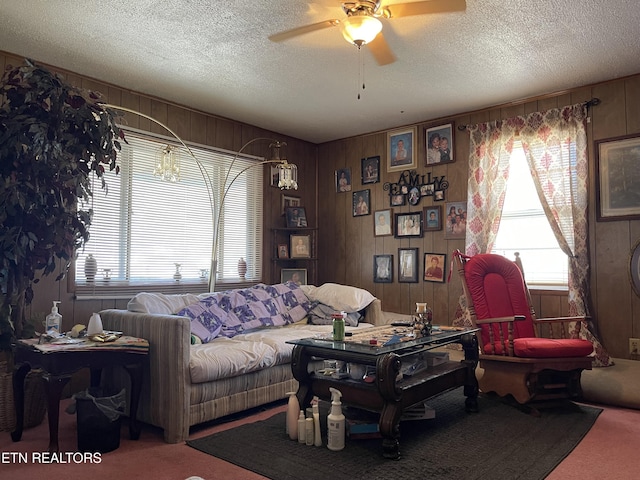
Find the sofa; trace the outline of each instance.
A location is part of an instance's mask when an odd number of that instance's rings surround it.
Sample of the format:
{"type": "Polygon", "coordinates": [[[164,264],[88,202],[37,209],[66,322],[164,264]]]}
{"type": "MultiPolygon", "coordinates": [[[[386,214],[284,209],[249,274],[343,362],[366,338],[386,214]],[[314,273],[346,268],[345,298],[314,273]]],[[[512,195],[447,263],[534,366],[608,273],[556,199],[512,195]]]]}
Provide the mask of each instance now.
{"type": "MultiPolygon", "coordinates": [[[[138,415],[138,420],[163,428],[166,443],[184,442],[188,437],[191,426],[285,398],[288,392],[297,390],[297,381],[293,378],[290,363],[293,346],[286,341],[331,333],[331,312],[341,311],[347,313],[347,331],[385,324],[380,301],[365,290],[343,285],[300,286],[289,283],[270,286],[260,284],[249,288],[198,295],[166,295],[142,292],[129,301],[127,310],[109,309],[100,312],[104,328],[147,339],[150,344],[149,361],[146,367],[138,415]],[[252,303],[257,297],[258,308],[252,303]],[[287,294],[281,296],[277,289],[287,294]]],[[[115,375],[102,379],[115,388],[126,386],[126,375],[115,375]]]]}

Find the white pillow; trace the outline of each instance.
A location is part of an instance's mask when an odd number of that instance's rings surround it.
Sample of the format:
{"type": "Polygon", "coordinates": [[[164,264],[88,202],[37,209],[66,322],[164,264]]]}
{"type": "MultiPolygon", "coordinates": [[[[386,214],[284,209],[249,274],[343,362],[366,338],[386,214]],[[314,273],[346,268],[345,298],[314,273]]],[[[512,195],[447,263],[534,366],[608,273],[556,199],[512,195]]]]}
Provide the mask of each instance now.
{"type": "Polygon", "coordinates": [[[167,295],[160,293],[142,292],[137,294],[128,302],[127,307],[129,311],[141,313],[160,314],[170,315],[174,314],[188,306],[199,301],[198,296],[191,294],[177,294],[167,295]]]}
{"type": "Polygon", "coordinates": [[[365,308],[376,299],[371,293],[363,289],[355,287],[332,283],[325,283],[319,287],[309,286],[310,288],[301,287],[310,300],[319,302],[329,306],[338,311],[343,311],[347,313],[357,312],[365,308]]]}

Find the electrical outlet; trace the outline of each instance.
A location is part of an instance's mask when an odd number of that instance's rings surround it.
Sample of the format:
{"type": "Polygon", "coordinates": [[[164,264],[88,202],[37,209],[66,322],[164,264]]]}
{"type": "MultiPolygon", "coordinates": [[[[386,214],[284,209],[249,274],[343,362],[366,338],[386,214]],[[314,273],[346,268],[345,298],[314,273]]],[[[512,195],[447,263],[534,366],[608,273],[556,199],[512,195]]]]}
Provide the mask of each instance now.
{"type": "Polygon", "coordinates": [[[629,338],[629,353],[632,355],[640,355],[640,339],[638,338],[629,338]]]}

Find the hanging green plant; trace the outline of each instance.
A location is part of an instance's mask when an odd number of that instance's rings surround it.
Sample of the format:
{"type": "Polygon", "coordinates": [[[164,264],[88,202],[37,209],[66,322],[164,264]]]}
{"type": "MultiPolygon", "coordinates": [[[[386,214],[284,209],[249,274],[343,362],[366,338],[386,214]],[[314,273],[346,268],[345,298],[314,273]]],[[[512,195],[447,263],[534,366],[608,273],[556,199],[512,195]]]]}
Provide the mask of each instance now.
{"type": "Polygon", "coordinates": [[[12,338],[24,336],[25,308],[33,299],[33,283],[57,270],[57,259],[64,260],[63,268],[57,280],[64,278],[75,254],[88,241],[92,215],[89,201],[94,193],[91,188],[93,174],[102,180],[102,188],[106,189],[104,173],[108,170],[118,174],[117,156],[124,134],[116,124],[118,113],[103,106],[100,101],[100,94],[70,85],[61,77],[27,59],[22,67],[7,67],[0,84],[0,198],[3,208],[0,212],[0,285],[3,293],[0,309],[0,349],[8,348],[12,338]]]}

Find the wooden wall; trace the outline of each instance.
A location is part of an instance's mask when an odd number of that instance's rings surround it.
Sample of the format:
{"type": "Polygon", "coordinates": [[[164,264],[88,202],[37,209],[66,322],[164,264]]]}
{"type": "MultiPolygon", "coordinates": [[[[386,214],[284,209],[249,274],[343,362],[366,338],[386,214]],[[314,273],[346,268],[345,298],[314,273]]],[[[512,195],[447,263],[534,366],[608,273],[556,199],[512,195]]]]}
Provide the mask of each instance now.
{"type": "MultiPolygon", "coordinates": [[[[454,317],[461,289],[459,279],[453,274],[449,283],[420,282],[416,283],[397,283],[398,247],[419,247],[421,280],[424,252],[447,254],[446,276],[449,272],[450,254],[456,249],[464,250],[464,240],[449,240],[444,238],[444,231],[426,232],[423,238],[400,239],[373,236],[373,215],[353,217],[351,209],[351,193],[335,193],[335,169],[351,168],[353,190],[371,188],[371,212],[390,208],[388,193],[382,189],[385,182],[398,182],[399,173],[386,173],[387,132],[383,131],[329,142],[319,146],[318,163],[319,216],[320,220],[319,258],[331,260],[320,262],[319,283],[330,281],[355,285],[369,290],[381,300],[384,311],[410,313],[418,301],[425,301],[433,308],[435,322],[449,324],[454,317]],[[394,283],[373,283],[373,258],[375,254],[394,254],[394,283]],[[361,158],[381,155],[381,183],[364,185],[360,182],[361,158]]],[[[455,130],[455,163],[426,167],[424,129],[451,122],[460,125],[500,119],[599,98],[602,104],[591,108],[588,128],[590,171],[590,248],[593,313],[602,341],[611,354],[620,358],[628,358],[628,337],[640,337],[640,301],[631,288],[629,273],[630,250],[640,237],[640,221],[595,222],[595,164],[593,145],[595,140],[640,132],[640,75],[631,77],[461,115],[427,121],[416,125],[418,134],[418,174],[445,175],[449,183],[445,201],[466,201],[468,165],[469,134],[455,130]]],[[[555,292],[534,292],[533,299],[540,317],[567,314],[566,295],[555,292]]],[[[394,207],[394,213],[417,211],[428,205],[443,204],[426,197],[416,206],[394,207]]]]}
{"type": "MultiPolygon", "coordinates": [[[[313,144],[245,124],[207,114],[145,96],[50,66],[52,70],[61,73],[70,83],[101,93],[106,102],[135,110],[153,117],[168,126],[185,141],[237,151],[248,141],[257,137],[265,137],[285,141],[288,145],[280,152],[299,167],[300,189],[291,195],[301,196],[302,204],[306,206],[307,217],[311,225],[317,225],[316,208],[316,153],[317,147],[313,144]]],[[[69,329],[76,323],[87,323],[91,314],[106,308],[126,308],[127,300],[75,300],[73,292],[68,291],[66,281],[55,282],[56,274],[51,274],[34,287],[35,298],[30,313],[43,319],[50,310],[52,300],[61,300],[60,312],[63,316],[63,329],[69,329]]],[[[271,270],[272,266],[271,227],[285,227],[284,218],[281,214],[281,190],[269,186],[269,167],[265,167],[264,232],[263,271],[267,283],[273,276],[271,270]]],[[[128,126],[155,133],[170,136],[163,128],[139,116],[126,114],[128,126]]],[[[0,51],[0,67],[22,65],[24,59],[0,51]]],[[[269,141],[253,143],[242,152],[257,155],[267,155],[269,141]]]]}

